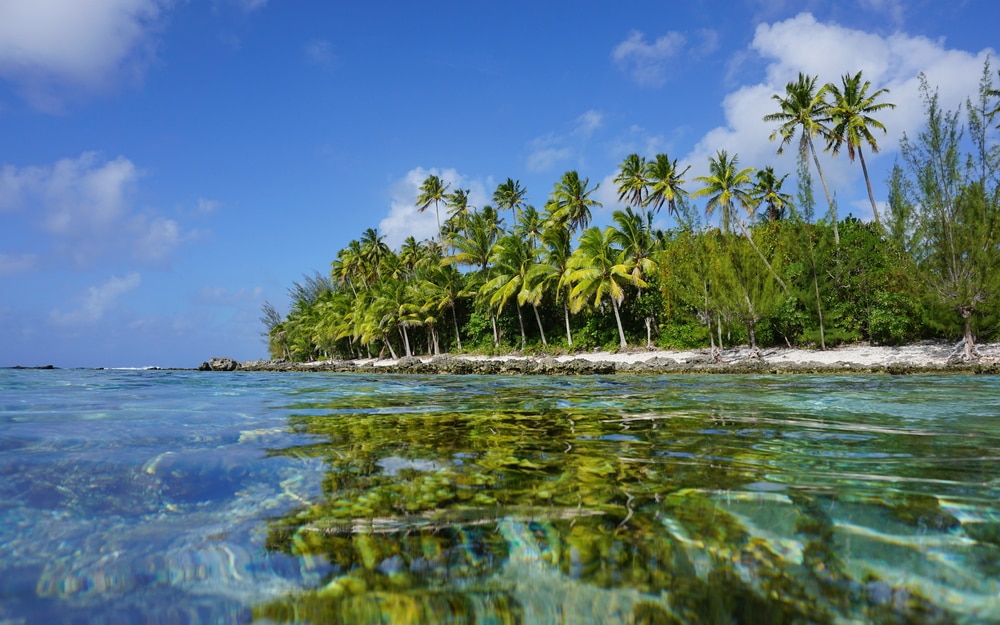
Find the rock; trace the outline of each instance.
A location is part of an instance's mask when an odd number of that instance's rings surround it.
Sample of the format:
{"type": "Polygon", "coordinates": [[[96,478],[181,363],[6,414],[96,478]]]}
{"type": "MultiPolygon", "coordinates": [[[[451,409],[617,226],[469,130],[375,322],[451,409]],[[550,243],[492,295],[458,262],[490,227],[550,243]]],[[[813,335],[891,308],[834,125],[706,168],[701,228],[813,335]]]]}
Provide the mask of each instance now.
{"type": "Polygon", "coordinates": [[[208,361],[203,363],[198,369],[200,371],[236,371],[239,367],[239,363],[233,359],[229,358],[213,358],[208,361]]]}

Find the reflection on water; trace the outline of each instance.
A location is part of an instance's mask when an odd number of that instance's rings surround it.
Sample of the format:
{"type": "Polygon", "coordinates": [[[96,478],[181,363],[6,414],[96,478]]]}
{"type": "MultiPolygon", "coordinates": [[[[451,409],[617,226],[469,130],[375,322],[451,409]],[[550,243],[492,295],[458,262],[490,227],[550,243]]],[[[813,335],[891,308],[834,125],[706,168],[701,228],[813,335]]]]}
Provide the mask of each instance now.
{"type": "Polygon", "coordinates": [[[528,377],[522,378],[76,372],[0,372],[0,606],[0,621],[383,623],[1000,623],[1000,381],[987,377],[789,376],[528,377]]]}

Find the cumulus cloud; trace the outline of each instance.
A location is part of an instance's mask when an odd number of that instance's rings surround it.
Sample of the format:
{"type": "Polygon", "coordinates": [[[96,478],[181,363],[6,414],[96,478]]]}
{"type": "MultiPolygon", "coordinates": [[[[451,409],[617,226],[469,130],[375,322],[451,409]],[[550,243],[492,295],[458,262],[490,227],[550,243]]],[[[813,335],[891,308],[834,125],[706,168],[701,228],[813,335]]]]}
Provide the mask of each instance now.
{"type": "MultiPolygon", "coordinates": [[[[811,13],[802,13],[792,18],[758,26],[749,50],[765,62],[765,79],[760,83],[741,86],[728,94],[722,104],[726,124],[707,132],[683,160],[692,166],[691,177],[706,174],[708,158],[721,148],[740,155],[743,165],[759,167],[774,165],[779,171],[792,172],[795,168],[795,149],[787,150],[784,156],[776,157],[777,144],[768,140],[776,125],[763,122],[762,117],[777,110],[773,95],[784,93],[786,83],[795,80],[799,72],[819,76],[820,82],[839,82],[841,75],[861,70],[874,89],[886,88],[890,90],[883,100],[897,104],[896,109],[881,111],[879,118],[889,130],[887,136],[876,135],[884,153],[892,153],[903,133],[913,135],[923,122],[918,75],[924,72],[930,85],[939,87],[942,106],[953,109],[976,91],[984,62],[991,50],[976,53],[945,48],[942,42],[900,33],[884,36],[831,23],[818,22],[811,13]]],[[[839,199],[842,209],[849,206],[858,217],[870,218],[871,211],[861,179],[861,169],[842,155],[835,158],[820,154],[832,190],[844,191],[839,199]]],[[[870,155],[869,166],[877,165],[883,157],[870,155]]],[[[879,185],[883,179],[873,171],[873,183],[879,185]]]]}
{"type": "MultiPolygon", "coordinates": [[[[416,201],[420,187],[429,175],[438,175],[450,192],[459,188],[469,190],[469,205],[478,208],[490,202],[492,191],[487,192],[485,182],[461,175],[453,168],[443,169],[418,167],[407,172],[405,176],[390,187],[390,212],[378,225],[379,232],[384,235],[386,243],[397,250],[407,237],[412,236],[419,241],[435,238],[438,232],[435,210],[433,205],[423,212],[417,212],[416,201]]],[[[439,207],[441,223],[447,218],[447,209],[442,203],[439,207]]]]}
{"type": "Polygon", "coordinates": [[[576,125],[571,134],[585,138],[590,137],[593,132],[602,125],[603,119],[603,114],[599,111],[591,109],[579,116],[576,120],[576,125]]]}
{"type": "Polygon", "coordinates": [[[49,166],[16,167],[7,165],[0,169],[0,211],[25,213],[31,219],[80,265],[85,265],[116,250],[130,250],[134,258],[146,262],[162,262],[188,235],[182,232],[179,223],[161,216],[136,214],[133,195],[142,172],[128,159],[120,156],[111,160],[104,160],[96,152],[87,152],[76,158],[62,159],[49,166]]]}
{"type": "Polygon", "coordinates": [[[661,87],[666,81],[668,62],[682,51],[686,42],[685,36],[678,32],[671,31],[659,37],[652,42],[647,42],[645,35],[639,31],[633,30],[625,40],[616,45],[611,54],[613,60],[641,86],[661,87]]]}
{"type": "Polygon", "coordinates": [[[141,283],[141,276],[136,272],[132,272],[123,277],[114,276],[102,284],[89,288],[79,308],[68,312],[62,312],[57,310],[51,311],[50,318],[57,325],[71,326],[91,324],[101,320],[122,295],[139,287],[141,283]]]}
{"type": "Polygon", "coordinates": [[[40,108],[58,108],[61,91],[66,88],[93,91],[117,82],[123,74],[137,76],[153,56],[155,44],[151,35],[170,0],[33,0],[29,2],[0,2],[0,76],[14,82],[26,98],[40,108]]]}

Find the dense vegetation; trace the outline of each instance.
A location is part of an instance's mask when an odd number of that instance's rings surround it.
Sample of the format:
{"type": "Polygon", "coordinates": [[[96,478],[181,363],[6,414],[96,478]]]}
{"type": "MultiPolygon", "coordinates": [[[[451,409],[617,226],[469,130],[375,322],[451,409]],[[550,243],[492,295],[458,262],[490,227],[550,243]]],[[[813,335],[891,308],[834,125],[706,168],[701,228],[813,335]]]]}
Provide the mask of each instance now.
{"type": "Polygon", "coordinates": [[[590,225],[597,186],[570,170],[555,184],[541,212],[527,203],[521,182],[507,178],[494,192],[491,205],[471,207],[467,190],[450,188],[435,174],[422,184],[415,207],[436,212],[439,235],[429,242],[407,238],[399,250],[390,249],[376,229],[368,229],[337,254],[329,276],[317,273],[290,288],[291,310],[284,318],[268,303],[263,318],[271,357],[303,360],[471,351],[536,353],[636,346],[683,348],[749,344],[753,352],[766,345],[830,346],[855,340],[894,345],[927,338],[964,339],[964,357],[975,358],[975,340],[997,336],[1000,296],[1000,145],[997,140],[998,97],[987,62],[977,95],[958,111],[942,110],[936,91],[922,81],[925,124],[916,137],[903,137],[883,212],[873,193],[863,152],[879,150],[876,135],[886,131],[875,115],[892,105],[858,73],[820,87],[817,77],[801,75],[774,98],[777,110],[763,119],[774,124],[779,153],[789,144],[799,148],[795,196],[783,187],[788,174],[746,167],[723,148],[709,161],[709,175],[691,180],[698,187],[689,191],[685,173],[666,154],[626,156],[614,181],[625,209],[613,211],[612,224],[602,229],[590,225]],[[817,147],[834,157],[842,152],[862,166],[874,217],[870,223],[838,215],[836,197],[827,184],[817,147]],[[653,217],[663,209],[676,219],[677,229],[654,229],[653,217]],[[818,219],[812,175],[815,168],[825,200],[818,219]]]}

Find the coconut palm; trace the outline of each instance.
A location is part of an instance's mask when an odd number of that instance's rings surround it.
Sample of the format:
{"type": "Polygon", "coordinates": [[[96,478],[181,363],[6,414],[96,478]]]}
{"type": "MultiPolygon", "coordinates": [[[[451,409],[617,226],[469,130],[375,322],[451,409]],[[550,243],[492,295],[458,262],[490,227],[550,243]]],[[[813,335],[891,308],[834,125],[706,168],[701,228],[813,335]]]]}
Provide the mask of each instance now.
{"type": "Polygon", "coordinates": [[[535,247],[544,229],[545,221],[539,212],[532,205],[527,205],[520,213],[513,229],[513,233],[519,236],[526,238],[531,247],[535,247]]]}
{"type": "Polygon", "coordinates": [[[796,81],[787,83],[784,97],[776,94],[771,97],[779,103],[780,111],[763,116],[764,122],[782,122],[781,126],[770,135],[770,140],[782,137],[777,152],[781,154],[785,146],[789,144],[795,136],[799,134],[799,158],[804,161],[811,154],[822,183],[830,211],[834,234],[835,244],[839,245],[836,208],[826,180],[812,138],[817,137],[827,140],[830,133],[829,124],[831,120],[828,104],[825,99],[826,87],[817,88],[818,78],[800,72],[796,81]]]}
{"type": "Polygon", "coordinates": [[[627,155],[619,167],[619,173],[614,180],[619,192],[618,200],[629,206],[645,209],[648,184],[646,177],[647,165],[645,158],[635,153],[627,155]]]}
{"type": "Polygon", "coordinates": [[[777,221],[783,218],[786,208],[792,204],[792,198],[790,194],[782,192],[782,186],[788,174],[778,178],[775,173],[773,167],[768,166],[756,172],[756,181],[750,193],[752,200],[757,207],[766,206],[766,220],[772,222],[777,221]]]}
{"type": "Polygon", "coordinates": [[[541,261],[533,265],[527,278],[529,288],[543,293],[551,289],[555,294],[555,300],[562,304],[563,309],[567,343],[567,347],[572,347],[573,343],[570,322],[570,309],[569,304],[572,285],[567,278],[569,260],[572,254],[572,235],[566,226],[549,223],[543,232],[541,238],[543,245],[541,252],[541,261]]]}
{"type": "Polygon", "coordinates": [[[736,212],[735,205],[739,205],[751,216],[756,206],[752,192],[751,176],[754,170],[750,168],[738,169],[738,154],[730,158],[725,150],[720,150],[715,157],[710,157],[709,170],[710,175],[695,178],[706,185],[694,193],[692,197],[709,196],[705,210],[706,216],[711,216],[717,207],[721,212],[721,223],[723,232],[730,232],[733,220],[737,223],[741,231],[783,290],[787,290],[785,283],[774,271],[771,264],[753,240],[751,233],[736,212]]]}
{"type": "MultiPolygon", "coordinates": [[[[646,283],[648,277],[656,272],[658,265],[653,254],[654,246],[651,223],[652,213],[635,214],[630,207],[623,211],[614,211],[612,218],[614,223],[612,235],[614,243],[621,248],[623,255],[631,269],[633,284],[646,283]]],[[[646,326],[647,342],[647,347],[652,347],[652,323],[654,318],[648,313],[644,320],[646,326]]],[[[642,298],[642,289],[639,288],[638,298],[642,298]]]]}
{"type": "Polygon", "coordinates": [[[511,178],[507,178],[506,182],[499,184],[493,195],[493,201],[499,210],[510,210],[515,219],[524,207],[524,198],[526,194],[526,190],[521,186],[519,181],[515,181],[511,178]]]}
{"type": "Polygon", "coordinates": [[[556,222],[568,224],[572,229],[583,230],[589,225],[591,218],[591,209],[603,206],[600,202],[591,198],[591,194],[598,190],[599,184],[588,190],[589,179],[581,180],[577,171],[567,171],[555,186],[550,198],[550,204],[549,209],[551,217],[556,222]]]}
{"type": "Polygon", "coordinates": [[[645,177],[649,186],[646,204],[654,214],[667,204],[668,213],[677,217],[677,199],[688,194],[682,187],[685,181],[682,177],[691,167],[687,167],[682,171],[678,171],[676,158],[672,162],[666,154],[657,154],[652,161],[647,163],[645,177]]]}
{"type": "Polygon", "coordinates": [[[456,230],[460,231],[465,228],[472,208],[469,203],[469,191],[464,189],[458,189],[445,196],[449,217],[447,221],[453,222],[456,230]]]}
{"type": "Polygon", "coordinates": [[[501,238],[494,248],[492,259],[491,279],[486,282],[481,289],[481,293],[489,297],[489,304],[498,312],[513,298],[515,303],[521,334],[521,350],[526,347],[526,335],[521,306],[530,300],[535,306],[535,314],[543,343],[545,343],[544,332],[537,310],[538,299],[530,288],[527,277],[535,263],[535,251],[524,238],[514,234],[510,234],[501,238]]]}
{"type": "Polygon", "coordinates": [[[426,178],[419,189],[416,205],[419,212],[423,212],[432,204],[434,205],[438,231],[440,234],[441,229],[441,225],[439,213],[439,204],[447,199],[446,193],[449,185],[444,183],[439,176],[432,174],[426,178]]]}
{"type": "Polygon", "coordinates": [[[720,222],[723,232],[732,232],[733,221],[742,226],[742,222],[736,212],[736,205],[742,206],[748,213],[752,212],[753,200],[751,194],[753,168],[738,169],[738,155],[733,155],[731,159],[726,150],[719,150],[715,156],[709,158],[709,176],[699,176],[695,180],[706,185],[693,193],[693,197],[709,196],[705,208],[705,216],[710,218],[717,209],[721,211],[720,222]]]}
{"type": "Polygon", "coordinates": [[[606,299],[610,300],[617,326],[621,348],[625,350],[627,346],[620,314],[620,306],[625,296],[625,286],[630,284],[642,287],[648,286],[644,281],[635,281],[628,260],[614,241],[614,230],[611,226],[602,231],[595,226],[584,231],[580,237],[579,246],[569,260],[567,278],[573,286],[570,295],[570,307],[576,313],[591,301],[596,308],[606,299]]]}
{"type": "Polygon", "coordinates": [[[866,143],[875,154],[879,148],[871,129],[881,130],[885,135],[886,131],[885,125],[870,116],[882,110],[895,108],[895,104],[875,101],[881,96],[888,93],[888,89],[880,89],[869,95],[870,80],[862,82],[862,72],[858,71],[855,75],[845,74],[842,78],[842,88],[832,83],[825,86],[831,97],[828,113],[832,119],[832,127],[828,139],[828,147],[835,156],[842,146],[846,144],[849,159],[853,163],[856,154],[861,164],[871,205],[876,223],[881,226],[881,223],[862,147],[866,143]]]}

